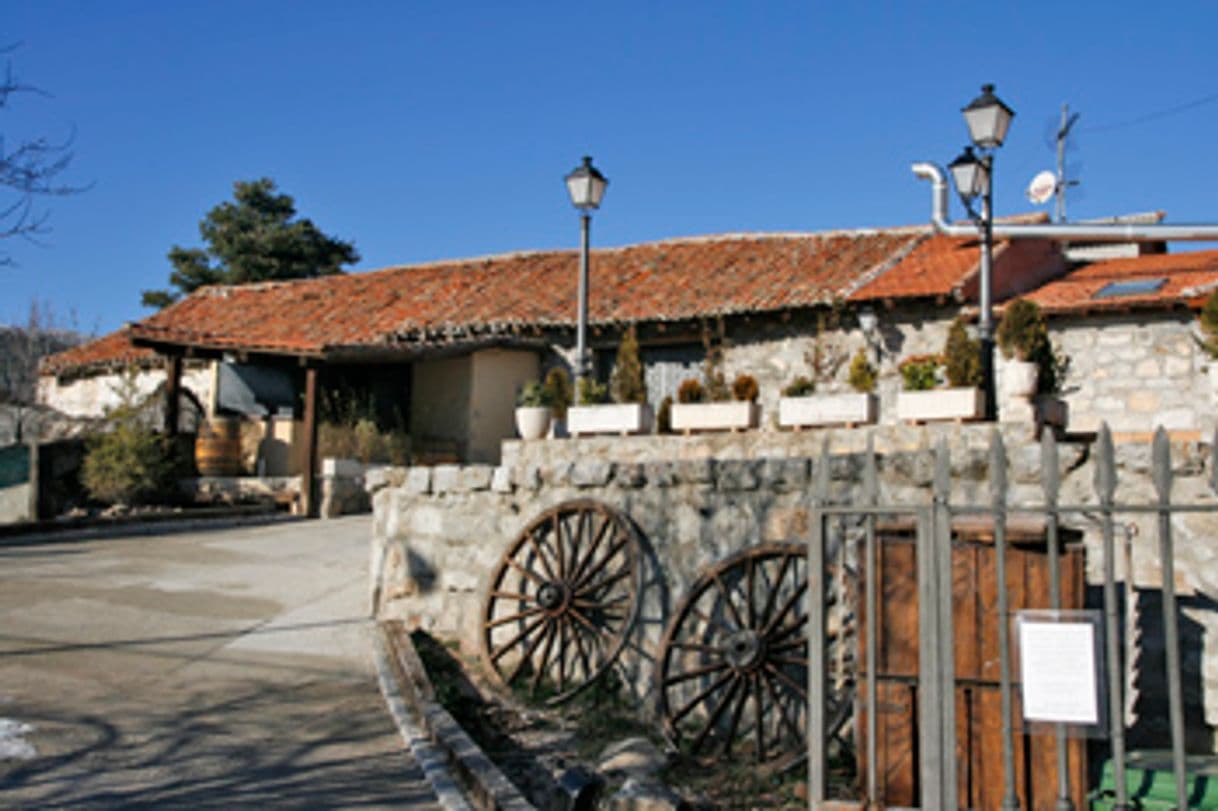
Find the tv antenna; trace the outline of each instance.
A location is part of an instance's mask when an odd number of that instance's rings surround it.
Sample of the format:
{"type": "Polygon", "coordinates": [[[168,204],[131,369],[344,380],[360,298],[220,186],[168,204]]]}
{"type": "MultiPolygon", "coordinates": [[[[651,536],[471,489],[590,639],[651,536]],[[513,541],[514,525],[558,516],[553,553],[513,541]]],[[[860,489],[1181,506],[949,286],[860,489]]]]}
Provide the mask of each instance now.
{"type": "Polygon", "coordinates": [[[1071,130],[1080,118],[1080,113],[1070,114],[1068,104],[1062,104],[1061,122],[1056,134],[1056,159],[1057,157],[1055,194],[1056,198],[1055,215],[1056,222],[1066,222],[1066,201],[1065,196],[1067,187],[1079,185],[1079,181],[1065,179],[1065,154],[1066,142],[1071,130]]]}

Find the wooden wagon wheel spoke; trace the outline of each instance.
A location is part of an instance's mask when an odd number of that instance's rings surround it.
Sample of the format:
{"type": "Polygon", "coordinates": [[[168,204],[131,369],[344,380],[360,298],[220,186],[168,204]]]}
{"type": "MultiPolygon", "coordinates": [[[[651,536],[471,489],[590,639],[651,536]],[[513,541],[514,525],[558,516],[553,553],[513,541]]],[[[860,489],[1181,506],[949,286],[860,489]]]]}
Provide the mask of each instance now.
{"type": "Polygon", "coordinates": [[[540,607],[534,607],[518,613],[497,618],[487,624],[488,628],[498,627],[498,626],[517,622],[523,619],[534,616],[545,611],[540,607]]]}
{"type": "Polygon", "coordinates": [[[659,707],[667,735],[675,744],[695,754],[725,754],[733,750],[750,752],[760,761],[792,762],[806,753],[802,719],[806,716],[807,692],[800,682],[806,681],[807,661],[803,600],[808,591],[805,547],[797,544],[764,544],[741,552],[709,567],[698,577],[674,610],[658,650],[659,707]]]}
{"type": "Polygon", "coordinates": [[[638,615],[641,589],[641,551],[633,527],[625,517],[600,502],[579,500],[561,504],[536,517],[511,543],[491,576],[482,614],[483,658],[491,671],[504,685],[524,687],[532,696],[554,704],[569,699],[605,672],[621,651],[638,615]]]}

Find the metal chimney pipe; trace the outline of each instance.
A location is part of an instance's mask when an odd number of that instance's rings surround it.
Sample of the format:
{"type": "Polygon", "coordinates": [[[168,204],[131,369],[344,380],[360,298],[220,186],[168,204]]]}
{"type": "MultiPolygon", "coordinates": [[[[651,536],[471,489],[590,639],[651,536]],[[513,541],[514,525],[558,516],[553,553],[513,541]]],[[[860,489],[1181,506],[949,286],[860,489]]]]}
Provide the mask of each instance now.
{"type": "MultiPolygon", "coordinates": [[[[992,226],[992,237],[1004,239],[1046,239],[1064,241],[1114,242],[1218,241],[1218,224],[1180,224],[1174,225],[1148,224],[1026,224],[994,222],[992,226]]],[[[931,162],[917,162],[911,168],[916,177],[932,182],[932,203],[931,222],[937,231],[949,236],[964,237],[979,236],[978,226],[973,223],[953,223],[948,221],[948,187],[944,170],[931,162]]]]}

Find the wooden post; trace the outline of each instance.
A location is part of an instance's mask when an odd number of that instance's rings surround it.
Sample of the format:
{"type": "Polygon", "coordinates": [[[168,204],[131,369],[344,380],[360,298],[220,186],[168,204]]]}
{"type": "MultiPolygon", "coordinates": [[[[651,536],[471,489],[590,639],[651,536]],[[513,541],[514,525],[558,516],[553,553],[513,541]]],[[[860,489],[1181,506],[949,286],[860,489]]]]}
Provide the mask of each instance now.
{"type": "Polygon", "coordinates": [[[172,437],[178,434],[179,414],[179,404],[181,387],[182,355],[174,354],[167,357],[167,378],[164,433],[172,437]]]}
{"type": "Polygon", "coordinates": [[[305,457],[304,468],[302,472],[302,505],[304,514],[310,518],[318,517],[318,507],[315,489],[315,473],[318,461],[317,434],[317,368],[311,365],[306,368],[306,382],[304,424],[305,457]]]}

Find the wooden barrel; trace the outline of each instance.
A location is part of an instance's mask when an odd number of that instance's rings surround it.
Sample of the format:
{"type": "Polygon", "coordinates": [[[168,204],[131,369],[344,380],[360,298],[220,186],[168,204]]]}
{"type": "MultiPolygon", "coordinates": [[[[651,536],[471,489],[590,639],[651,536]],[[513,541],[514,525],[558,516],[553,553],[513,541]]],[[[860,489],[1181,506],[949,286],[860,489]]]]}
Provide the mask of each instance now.
{"type": "Polygon", "coordinates": [[[195,447],[195,461],[199,474],[203,476],[238,476],[242,471],[242,453],[240,429],[240,420],[233,418],[214,418],[200,425],[195,447]]]}

